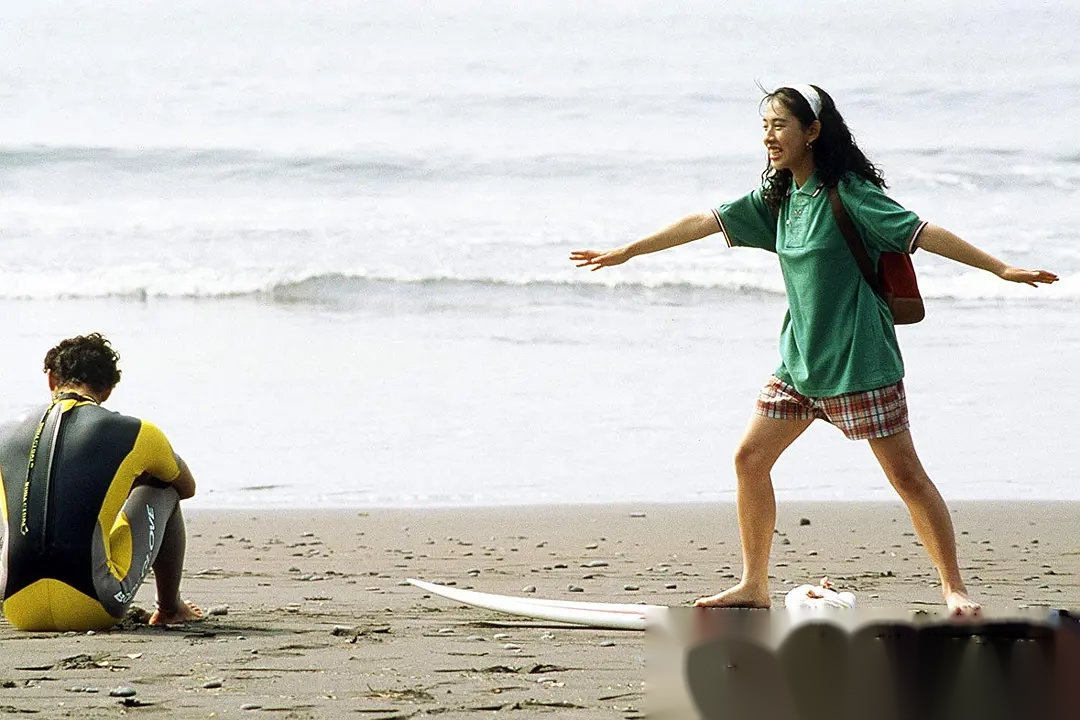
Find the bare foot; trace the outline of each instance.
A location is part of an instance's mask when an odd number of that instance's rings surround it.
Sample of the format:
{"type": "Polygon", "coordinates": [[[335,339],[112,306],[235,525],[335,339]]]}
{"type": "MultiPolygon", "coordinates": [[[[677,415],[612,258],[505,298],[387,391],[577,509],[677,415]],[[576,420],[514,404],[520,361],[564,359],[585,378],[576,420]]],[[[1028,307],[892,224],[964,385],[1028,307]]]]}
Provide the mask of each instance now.
{"type": "Polygon", "coordinates": [[[181,601],[176,612],[170,613],[166,613],[159,608],[151,615],[148,625],[161,625],[180,624],[188,622],[200,621],[205,618],[203,611],[191,602],[181,601]]]}
{"type": "Polygon", "coordinates": [[[981,605],[977,602],[971,599],[965,592],[959,591],[951,591],[945,593],[945,601],[950,615],[954,616],[973,617],[977,617],[981,615],[981,605]]]}
{"type": "Polygon", "coordinates": [[[767,591],[757,591],[748,588],[741,583],[718,594],[697,599],[694,604],[695,607],[757,608],[764,609],[771,607],[771,602],[767,591]]]}

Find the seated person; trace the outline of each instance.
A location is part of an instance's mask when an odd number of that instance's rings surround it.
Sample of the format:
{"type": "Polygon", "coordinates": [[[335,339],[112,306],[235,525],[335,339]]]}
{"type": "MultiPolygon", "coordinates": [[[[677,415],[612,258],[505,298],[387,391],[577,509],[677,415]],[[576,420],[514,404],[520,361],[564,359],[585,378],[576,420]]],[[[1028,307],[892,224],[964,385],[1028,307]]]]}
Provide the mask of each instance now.
{"type": "Polygon", "coordinates": [[[203,618],[200,608],[182,600],[179,590],[187,537],[179,501],[194,496],[196,485],[188,467],[173,451],[163,433],[153,424],[101,408],[120,379],[117,355],[106,338],[96,333],[64,340],[46,354],[44,365],[53,401],[29,415],[0,426],[0,485],[4,527],[0,574],[4,616],[14,627],[27,630],[84,630],[108,628],[123,618],[148,571],[153,567],[157,593],[157,607],[150,624],[180,623],[203,618]]]}

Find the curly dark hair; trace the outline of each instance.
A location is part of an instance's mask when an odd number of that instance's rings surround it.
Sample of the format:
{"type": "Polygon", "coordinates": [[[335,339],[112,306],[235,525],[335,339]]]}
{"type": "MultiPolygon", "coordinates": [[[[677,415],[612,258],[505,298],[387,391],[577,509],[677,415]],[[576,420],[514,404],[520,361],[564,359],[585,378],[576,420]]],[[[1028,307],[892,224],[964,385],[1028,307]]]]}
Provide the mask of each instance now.
{"type": "Polygon", "coordinates": [[[65,339],[47,352],[44,361],[44,370],[50,372],[61,385],[75,383],[85,385],[97,392],[104,392],[112,389],[120,382],[121,372],[118,367],[119,356],[113,349],[109,341],[99,333],[65,339]]]}
{"type": "MultiPolygon", "coordinates": [[[[857,145],[851,132],[837,109],[832,97],[816,85],[812,85],[821,98],[822,106],[818,119],[821,125],[820,134],[813,144],[813,153],[815,168],[822,182],[829,186],[835,185],[846,172],[852,172],[868,180],[880,188],[886,188],[883,172],[869,161],[857,145]]],[[[814,113],[807,100],[796,90],[790,87],[781,87],[766,94],[760,105],[762,112],[772,102],[780,102],[806,129],[815,121],[814,113]]],[[[768,162],[762,176],[762,186],[765,202],[774,212],[778,212],[782,201],[791,187],[793,173],[789,170],[774,170],[768,162]]]]}

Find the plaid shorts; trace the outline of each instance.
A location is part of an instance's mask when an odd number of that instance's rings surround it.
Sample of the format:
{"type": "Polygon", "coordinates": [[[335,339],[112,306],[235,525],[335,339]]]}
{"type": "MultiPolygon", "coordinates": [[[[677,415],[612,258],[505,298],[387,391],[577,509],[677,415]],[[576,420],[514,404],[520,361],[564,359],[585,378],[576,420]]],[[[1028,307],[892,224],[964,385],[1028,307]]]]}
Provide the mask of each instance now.
{"type": "Polygon", "coordinates": [[[903,382],[867,391],[855,392],[832,397],[811,398],[801,394],[793,387],[773,376],[759,394],[755,410],[759,415],[780,420],[800,420],[821,418],[836,426],[851,440],[882,438],[897,434],[909,428],[909,418],[903,382]]]}

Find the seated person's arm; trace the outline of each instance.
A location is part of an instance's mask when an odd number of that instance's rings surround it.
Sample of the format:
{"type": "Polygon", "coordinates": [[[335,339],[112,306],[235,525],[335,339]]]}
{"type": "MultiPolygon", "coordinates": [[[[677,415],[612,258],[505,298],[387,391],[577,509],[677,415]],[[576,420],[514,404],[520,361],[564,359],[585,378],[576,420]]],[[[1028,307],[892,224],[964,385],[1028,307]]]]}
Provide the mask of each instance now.
{"type": "Polygon", "coordinates": [[[194,479],[189,468],[182,458],[177,455],[176,462],[180,469],[180,473],[172,483],[173,486],[178,492],[180,499],[187,499],[195,496],[196,487],[194,479]]]}

